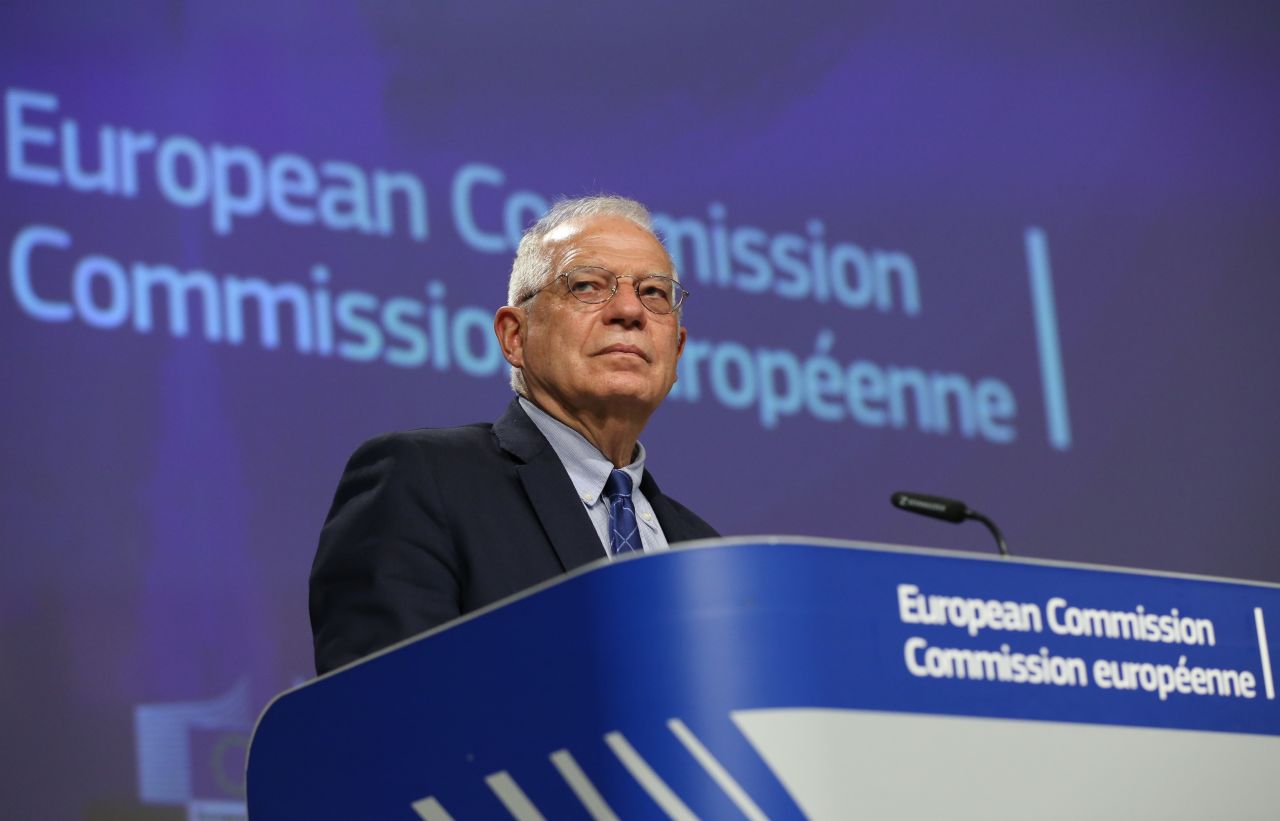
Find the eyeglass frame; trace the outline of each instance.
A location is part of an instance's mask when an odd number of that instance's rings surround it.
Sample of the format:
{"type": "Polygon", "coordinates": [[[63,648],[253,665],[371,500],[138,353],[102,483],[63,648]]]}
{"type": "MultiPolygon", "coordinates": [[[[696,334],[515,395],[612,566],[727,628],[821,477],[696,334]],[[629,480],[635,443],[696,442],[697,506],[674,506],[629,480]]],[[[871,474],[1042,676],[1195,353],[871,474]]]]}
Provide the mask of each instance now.
{"type": "Polygon", "coordinates": [[[542,286],[531,292],[516,304],[522,305],[561,280],[566,281],[566,292],[581,304],[597,306],[607,305],[617,294],[621,278],[631,278],[633,282],[633,289],[640,304],[647,310],[657,316],[668,316],[681,313],[686,299],[690,294],[675,277],[662,274],[645,274],[640,276],[624,274],[620,275],[605,267],[596,265],[584,265],[562,272],[542,286]],[[593,269],[605,272],[613,278],[613,285],[609,297],[599,302],[588,302],[567,288],[567,279],[574,274],[589,269],[593,269]],[[672,283],[678,293],[671,310],[664,313],[655,310],[647,304],[639,292],[640,284],[646,280],[655,278],[667,280],[672,283]]]}

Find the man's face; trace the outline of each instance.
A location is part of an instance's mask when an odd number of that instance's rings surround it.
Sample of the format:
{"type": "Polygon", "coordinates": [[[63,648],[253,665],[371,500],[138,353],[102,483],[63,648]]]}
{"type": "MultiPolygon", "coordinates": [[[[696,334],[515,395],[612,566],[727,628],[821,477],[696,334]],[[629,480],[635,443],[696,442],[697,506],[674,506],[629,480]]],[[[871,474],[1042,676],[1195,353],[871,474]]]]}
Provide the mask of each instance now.
{"type": "Polygon", "coordinates": [[[646,310],[637,297],[632,278],[653,274],[673,275],[668,255],[652,235],[625,219],[607,216],[564,225],[546,238],[554,275],[586,266],[602,267],[621,277],[616,295],[607,304],[585,304],[567,293],[563,279],[546,288],[524,306],[523,315],[511,315],[519,320],[507,359],[522,369],[531,398],[551,411],[557,406],[571,414],[586,413],[633,416],[642,424],[665,397],[676,379],[676,364],[683,348],[686,333],[677,314],[659,315],[646,310]]]}

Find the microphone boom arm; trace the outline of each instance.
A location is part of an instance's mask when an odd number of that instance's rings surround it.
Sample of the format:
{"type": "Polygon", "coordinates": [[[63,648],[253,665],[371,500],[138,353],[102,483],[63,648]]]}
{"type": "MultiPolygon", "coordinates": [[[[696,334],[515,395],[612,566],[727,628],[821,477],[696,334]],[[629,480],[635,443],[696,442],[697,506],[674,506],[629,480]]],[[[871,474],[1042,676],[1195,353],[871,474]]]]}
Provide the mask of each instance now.
{"type": "Polygon", "coordinates": [[[899,491],[892,494],[891,503],[894,507],[914,513],[958,524],[968,519],[979,521],[987,528],[996,540],[1000,555],[1004,557],[1010,556],[1007,544],[1000,530],[990,518],[955,499],[899,491]]]}
{"type": "Polygon", "coordinates": [[[967,507],[965,513],[966,518],[975,520],[980,522],[986,526],[996,540],[1000,555],[1006,557],[1010,555],[1006,542],[998,526],[988,517],[967,507]]]}

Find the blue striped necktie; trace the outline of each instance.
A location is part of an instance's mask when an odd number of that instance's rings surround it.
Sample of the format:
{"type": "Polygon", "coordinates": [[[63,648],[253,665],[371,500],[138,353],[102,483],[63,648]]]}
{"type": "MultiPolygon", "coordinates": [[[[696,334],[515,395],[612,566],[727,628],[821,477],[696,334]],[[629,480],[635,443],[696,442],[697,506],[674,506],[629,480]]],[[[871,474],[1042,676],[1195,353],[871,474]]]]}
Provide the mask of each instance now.
{"type": "Polygon", "coordinates": [[[614,469],[606,481],[604,493],[609,505],[610,550],[613,555],[643,551],[638,531],[636,515],[631,496],[633,485],[631,477],[624,470],[614,469]]]}

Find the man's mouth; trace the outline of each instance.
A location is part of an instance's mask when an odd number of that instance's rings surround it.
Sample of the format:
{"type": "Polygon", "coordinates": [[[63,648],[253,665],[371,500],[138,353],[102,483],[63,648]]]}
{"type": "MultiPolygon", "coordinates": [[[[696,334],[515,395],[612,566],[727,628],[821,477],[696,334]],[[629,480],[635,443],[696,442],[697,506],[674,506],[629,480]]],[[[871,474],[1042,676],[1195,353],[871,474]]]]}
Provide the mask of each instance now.
{"type": "Polygon", "coordinates": [[[608,346],[598,351],[597,355],[610,354],[623,354],[636,356],[648,362],[650,357],[642,349],[637,346],[619,343],[608,346]]]}

